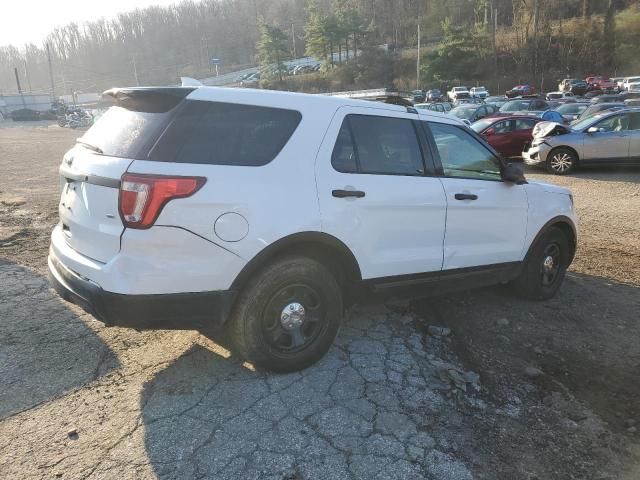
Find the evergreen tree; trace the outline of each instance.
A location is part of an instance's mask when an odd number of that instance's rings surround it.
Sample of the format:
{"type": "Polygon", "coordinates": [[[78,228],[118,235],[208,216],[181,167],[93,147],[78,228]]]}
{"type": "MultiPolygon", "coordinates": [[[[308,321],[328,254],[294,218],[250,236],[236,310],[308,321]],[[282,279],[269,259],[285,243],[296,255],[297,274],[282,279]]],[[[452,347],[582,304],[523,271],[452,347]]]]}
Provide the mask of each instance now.
{"type": "Polygon", "coordinates": [[[326,17],[321,10],[317,0],[310,0],[307,6],[307,21],[305,27],[305,37],[306,45],[305,54],[318,60],[323,63],[327,60],[329,44],[328,33],[328,22],[326,17]]]}
{"type": "Polygon", "coordinates": [[[286,33],[277,27],[262,23],[260,26],[260,37],[256,46],[261,78],[268,79],[276,75],[281,83],[283,74],[286,70],[286,66],[283,62],[286,58],[289,52],[288,45],[288,37],[286,33]]]}

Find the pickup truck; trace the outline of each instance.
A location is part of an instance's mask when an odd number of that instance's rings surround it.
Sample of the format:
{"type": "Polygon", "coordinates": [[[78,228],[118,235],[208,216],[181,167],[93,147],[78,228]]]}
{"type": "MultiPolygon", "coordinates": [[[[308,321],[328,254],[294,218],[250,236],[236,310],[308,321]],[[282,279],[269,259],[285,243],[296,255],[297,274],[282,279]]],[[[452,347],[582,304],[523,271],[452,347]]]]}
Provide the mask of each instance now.
{"type": "Polygon", "coordinates": [[[457,100],[465,98],[470,98],[470,93],[467,87],[461,86],[457,87],[453,87],[450,91],[447,92],[447,96],[450,102],[454,102],[457,100]]]}

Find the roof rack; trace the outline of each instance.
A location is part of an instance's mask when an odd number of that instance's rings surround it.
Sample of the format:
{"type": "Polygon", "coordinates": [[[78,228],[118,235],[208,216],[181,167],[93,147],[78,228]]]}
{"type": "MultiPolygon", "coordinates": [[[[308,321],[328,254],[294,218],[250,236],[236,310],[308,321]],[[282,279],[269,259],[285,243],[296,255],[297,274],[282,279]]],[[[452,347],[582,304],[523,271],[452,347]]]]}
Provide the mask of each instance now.
{"type": "Polygon", "coordinates": [[[393,88],[381,88],[377,89],[357,90],[350,91],[332,92],[323,95],[363,100],[377,101],[380,102],[408,107],[413,107],[413,103],[410,99],[412,95],[410,92],[400,90],[393,88]]]}

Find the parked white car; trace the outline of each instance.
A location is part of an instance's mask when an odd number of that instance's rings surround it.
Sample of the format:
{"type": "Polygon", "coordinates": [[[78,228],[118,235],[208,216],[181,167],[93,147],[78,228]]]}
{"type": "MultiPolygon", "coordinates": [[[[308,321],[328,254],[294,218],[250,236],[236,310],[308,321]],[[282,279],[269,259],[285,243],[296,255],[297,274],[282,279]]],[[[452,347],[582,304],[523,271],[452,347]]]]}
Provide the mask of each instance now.
{"type": "Polygon", "coordinates": [[[554,92],[548,92],[546,95],[546,100],[550,101],[568,98],[574,98],[574,97],[573,93],[569,92],[561,91],[556,91],[554,92]]]}
{"type": "Polygon", "coordinates": [[[106,95],[116,102],[64,157],[59,171],[63,185],[59,209],[60,221],[52,232],[49,265],[51,282],[62,297],[81,306],[106,324],[140,328],[210,329],[226,323],[238,354],[258,366],[280,372],[301,369],[323,357],[337,333],[345,310],[365,292],[391,292],[407,286],[424,295],[509,281],[526,298],[550,299],[559,288],[576,249],[576,223],[571,193],[565,188],[525,180],[519,167],[506,163],[483,140],[454,118],[431,111],[337,97],[245,89],[164,87],[109,90],[106,95]]]}
{"type": "Polygon", "coordinates": [[[478,98],[483,99],[487,98],[490,94],[484,86],[481,86],[477,87],[472,87],[470,90],[470,94],[472,98],[478,98]]]}
{"type": "Polygon", "coordinates": [[[453,87],[450,91],[447,92],[447,96],[450,102],[454,102],[458,100],[466,98],[470,98],[470,93],[467,87],[461,86],[457,87],[453,87]]]}
{"type": "Polygon", "coordinates": [[[640,82],[640,76],[635,76],[631,77],[625,77],[625,78],[622,84],[622,91],[626,91],[630,90],[630,84],[640,82]]]}

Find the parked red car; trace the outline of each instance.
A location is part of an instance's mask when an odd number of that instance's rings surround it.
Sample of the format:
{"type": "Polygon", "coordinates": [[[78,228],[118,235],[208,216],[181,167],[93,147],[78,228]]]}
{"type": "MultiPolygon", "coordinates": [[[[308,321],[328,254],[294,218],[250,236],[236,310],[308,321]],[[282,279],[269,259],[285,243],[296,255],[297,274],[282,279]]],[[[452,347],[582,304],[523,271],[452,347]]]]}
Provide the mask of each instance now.
{"type": "Polygon", "coordinates": [[[616,82],[612,81],[610,78],[601,76],[590,76],[584,80],[589,84],[590,90],[596,90],[609,91],[618,90],[618,86],[616,82]]]}
{"type": "Polygon", "coordinates": [[[520,96],[531,95],[535,95],[536,91],[534,87],[525,83],[524,85],[517,85],[510,90],[508,90],[505,94],[507,98],[512,98],[520,96]]]}
{"type": "Polygon", "coordinates": [[[520,156],[526,144],[531,141],[533,127],[542,120],[538,118],[530,116],[513,116],[509,117],[488,117],[480,120],[472,124],[471,127],[474,131],[483,136],[492,147],[505,157],[520,156]]]}

